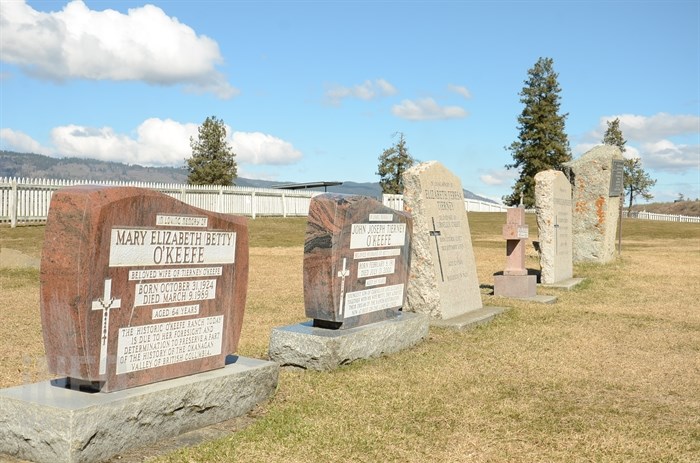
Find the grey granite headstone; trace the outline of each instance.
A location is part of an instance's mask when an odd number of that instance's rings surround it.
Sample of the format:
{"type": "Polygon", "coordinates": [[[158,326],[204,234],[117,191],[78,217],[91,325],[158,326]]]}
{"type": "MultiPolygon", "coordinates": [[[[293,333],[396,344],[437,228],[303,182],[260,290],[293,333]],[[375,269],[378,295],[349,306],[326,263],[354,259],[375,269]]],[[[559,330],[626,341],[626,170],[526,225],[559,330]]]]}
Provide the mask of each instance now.
{"type": "Polygon", "coordinates": [[[620,196],[610,196],[611,178],[613,174],[613,160],[623,160],[621,152],[616,146],[608,145],[601,145],[591,149],[582,156],[564,165],[570,168],[574,179],[572,228],[573,238],[573,262],[606,263],[614,259],[615,251],[615,241],[619,214],[620,196]]]}
{"type": "Polygon", "coordinates": [[[468,220],[464,204],[463,190],[460,180],[441,164],[434,160],[414,166],[403,174],[404,190],[404,209],[412,214],[414,223],[411,268],[405,310],[427,314],[438,320],[450,319],[481,308],[482,303],[468,220]]]}
{"type": "Polygon", "coordinates": [[[535,177],[535,199],[540,251],[541,283],[547,285],[573,278],[572,218],[571,183],[561,171],[552,170],[539,172],[535,177]]]}

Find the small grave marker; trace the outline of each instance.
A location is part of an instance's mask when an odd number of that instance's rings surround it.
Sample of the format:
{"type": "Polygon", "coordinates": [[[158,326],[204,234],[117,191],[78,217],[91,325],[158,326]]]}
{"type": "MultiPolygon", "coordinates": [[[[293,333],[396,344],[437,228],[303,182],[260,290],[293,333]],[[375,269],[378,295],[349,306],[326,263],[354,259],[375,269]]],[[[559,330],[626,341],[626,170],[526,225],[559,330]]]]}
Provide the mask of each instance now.
{"type": "Polygon", "coordinates": [[[502,274],[495,274],[494,279],[494,295],[501,296],[523,298],[530,298],[536,296],[536,275],[529,275],[525,265],[525,248],[529,235],[529,229],[525,221],[525,210],[521,206],[507,209],[507,222],[503,227],[503,236],[506,240],[506,267],[502,274]]]}

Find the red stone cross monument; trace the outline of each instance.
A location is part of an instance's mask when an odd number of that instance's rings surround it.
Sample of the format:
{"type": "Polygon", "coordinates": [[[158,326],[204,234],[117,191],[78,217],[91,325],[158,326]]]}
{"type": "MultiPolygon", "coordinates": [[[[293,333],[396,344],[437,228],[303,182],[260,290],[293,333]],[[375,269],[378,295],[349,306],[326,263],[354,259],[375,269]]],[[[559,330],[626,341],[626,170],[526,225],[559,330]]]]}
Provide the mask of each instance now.
{"type": "Polygon", "coordinates": [[[525,265],[525,248],[529,235],[528,226],[525,222],[525,210],[521,206],[507,209],[507,222],[503,227],[503,236],[506,240],[506,267],[502,274],[494,274],[494,295],[510,297],[532,297],[536,295],[536,275],[529,275],[525,265]]]}

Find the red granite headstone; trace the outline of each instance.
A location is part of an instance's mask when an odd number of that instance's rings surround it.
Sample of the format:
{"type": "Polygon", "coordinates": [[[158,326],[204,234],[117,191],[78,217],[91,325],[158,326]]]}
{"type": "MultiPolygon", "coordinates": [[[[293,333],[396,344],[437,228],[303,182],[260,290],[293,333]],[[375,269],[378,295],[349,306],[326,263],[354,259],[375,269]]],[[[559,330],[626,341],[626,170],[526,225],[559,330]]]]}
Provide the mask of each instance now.
{"type": "Polygon", "coordinates": [[[54,374],[97,384],[105,393],[223,367],[227,355],[237,350],[246,298],[248,271],[248,235],[246,218],[204,211],[152,190],[136,188],[87,186],[65,188],[55,192],[50,205],[41,264],[41,308],[43,332],[49,370],[54,374]]]}
{"type": "Polygon", "coordinates": [[[330,328],[350,328],[396,317],[404,302],[410,267],[410,247],[412,231],[412,221],[409,214],[394,210],[369,197],[333,194],[323,194],[313,198],[310,205],[304,251],[304,291],[306,316],[314,319],[314,326],[330,328]]]}

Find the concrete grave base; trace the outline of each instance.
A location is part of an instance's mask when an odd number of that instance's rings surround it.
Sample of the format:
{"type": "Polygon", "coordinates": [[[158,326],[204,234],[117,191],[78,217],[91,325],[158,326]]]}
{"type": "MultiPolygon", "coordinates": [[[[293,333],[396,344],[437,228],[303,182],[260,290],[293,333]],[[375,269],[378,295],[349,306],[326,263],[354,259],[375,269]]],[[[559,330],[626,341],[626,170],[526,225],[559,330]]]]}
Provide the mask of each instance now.
{"type": "Polygon", "coordinates": [[[278,383],[279,366],[272,362],[249,358],[229,356],[230,362],[223,368],[188,376],[109,393],[97,392],[90,393],[66,388],[66,378],[0,390],[0,453],[35,462],[90,462],[103,461],[130,448],[141,446],[212,424],[244,415],[256,405],[272,396],[278,383]]]}
{"type": "Polygon", "coordinates": [[[582,283],[586,278],[569,278],[563,280],[548,284],[541,284],[542,287],[547,288],[561,289],[570,290],[582,283]]]}
{"type": "Polygon", "coordinates": [[[431,326],[452,328],[459,330],[472,328],[479,325],[488,323],[498,315],[506,310],[504,307],[487,306],[482,308],[465,313],[459,316],[448,319],[433,319],[429,322],[431,326]]]}
{"type": "Polygon", "coordinates": [[[330,370],[359,359],[365,359],[403,350],[416,344],[427,337],[429,329],[428,315],[402,312],[397,318],[344,330],[336,330],[313,327],[311,321],[272,329],[269,347],[269,358],[283,366],[292,366],[316,370],[330,370]]]}

